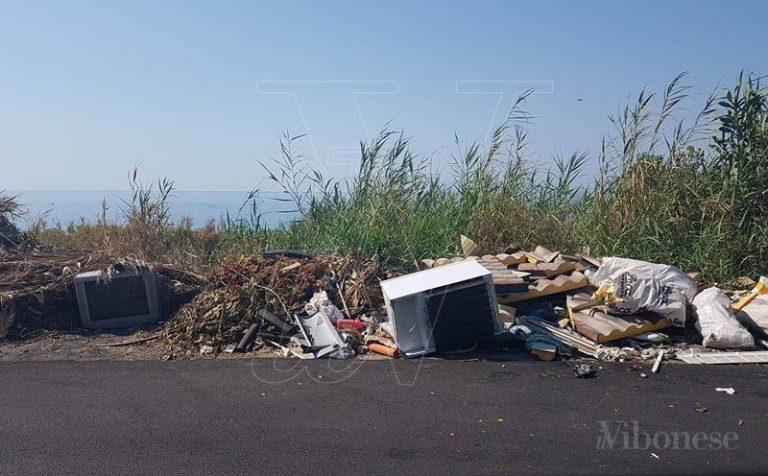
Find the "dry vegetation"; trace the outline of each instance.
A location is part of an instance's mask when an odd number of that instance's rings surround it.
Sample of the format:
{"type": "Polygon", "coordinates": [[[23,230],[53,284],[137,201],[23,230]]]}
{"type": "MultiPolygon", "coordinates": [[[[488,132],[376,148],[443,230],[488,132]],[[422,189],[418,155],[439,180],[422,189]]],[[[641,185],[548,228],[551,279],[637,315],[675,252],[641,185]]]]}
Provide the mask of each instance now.
{"type": "MultiPolygon", "coordinates": [[[[377,260],[365,260],[353,255],[345,256],[325,256],[308,259],[279,258],[259,259],[248,257],[228,260],[211,276],[211,282],[167,324],[168,337],[174,350],[189,356],[197,353],[199,344],[206,344],[221,349],[227,344],[234,344],[248,327],[257,320],[257,312],[266,309],[289,323],[293,322],[293,314],[300,311],[318,289],[326,290],[335,301],[342,303],[343,311],[350,318],[376,319],[380,316],[383,299],[378,283],[389,276],[377,260]]],[[[268,323],[261,335],[282,342],[286,336],[268,323]]]]}

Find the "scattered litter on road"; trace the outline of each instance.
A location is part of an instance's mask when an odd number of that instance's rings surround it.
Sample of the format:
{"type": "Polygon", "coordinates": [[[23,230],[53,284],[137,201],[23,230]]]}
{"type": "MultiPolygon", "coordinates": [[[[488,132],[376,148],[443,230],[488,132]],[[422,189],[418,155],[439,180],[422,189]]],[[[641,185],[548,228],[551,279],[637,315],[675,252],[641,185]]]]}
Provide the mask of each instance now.
{"type": "Polygon", "coordinates": [[[664,356],[664,352],[663,350],[658,353],[658,354],[651,371],[653,374],[658,373],[660,365],[664,356]]]}
{"type": "Polygon", "coordinates": [[[731,387],[725,388],[724,388],[719,387],[714,390],[718,392],[723,392],[729,394],[727,395],[732,395],[736,393],[734,388],[731,387]]]}
{"type": "Polygon", "coordinates": [[[596,368],[590,365],[586,364],[577,364],[574,368],[574,372],[577,377],[581,378],[588,379],[596,377],[598,372],[596,368]]]}

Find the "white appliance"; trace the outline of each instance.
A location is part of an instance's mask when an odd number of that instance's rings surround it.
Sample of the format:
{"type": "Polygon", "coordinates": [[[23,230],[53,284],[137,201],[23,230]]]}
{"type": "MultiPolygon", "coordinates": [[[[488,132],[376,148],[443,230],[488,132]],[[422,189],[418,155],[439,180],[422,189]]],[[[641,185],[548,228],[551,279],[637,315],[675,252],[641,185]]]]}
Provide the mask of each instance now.
{"type": "Polygon", "coordinates": [[[498,310],[491,272],[473,260],[466,260],[382,281],[381,285],[389,318],[392,325],[397,346],[409,358],[434,352],[457,350],[469,348],[483,338],[490,337],[503,331],[502,325],[498,318],[498,310]]]}

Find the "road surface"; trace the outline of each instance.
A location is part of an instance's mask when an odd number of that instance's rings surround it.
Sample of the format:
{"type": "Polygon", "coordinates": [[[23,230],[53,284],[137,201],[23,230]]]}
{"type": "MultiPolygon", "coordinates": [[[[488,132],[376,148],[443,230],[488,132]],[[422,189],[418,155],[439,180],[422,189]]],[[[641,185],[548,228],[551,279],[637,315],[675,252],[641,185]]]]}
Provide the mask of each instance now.
{"type": "Polygon", "coordinates": [[[231,361],[129,362],[26,362],[0,365],[0,474],[128,475],[259,474],[291,474],[299,476],[322,474],[654,474],[765,473],[768,467],[764,449],[768,436],[768,368],[759,366],[692,366],[665,364],[660,374],[651,375],[647,367],[635,371],[625,364],[603,365],[596,378],[585,380],[574,377],[569,363],[422,360],[412,361],[329,362],[288,360],[231,361]],[[734,395],[714,391],[715,387],[734,387],[734,395]]]}

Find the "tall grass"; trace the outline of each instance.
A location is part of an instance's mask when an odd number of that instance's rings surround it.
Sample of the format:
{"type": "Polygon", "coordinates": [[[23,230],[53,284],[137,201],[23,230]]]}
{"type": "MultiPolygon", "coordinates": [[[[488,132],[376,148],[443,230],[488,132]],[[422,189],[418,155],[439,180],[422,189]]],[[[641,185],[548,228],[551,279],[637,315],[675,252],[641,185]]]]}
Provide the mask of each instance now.
{"type": "Polygon", "coordinates": [[[14,249],[24,245],[28,241],[27,236],[18,229],[13,222],[24,215],[24,210],[18,200],[18,196],[7,195],[4,191],[0,190],[0,253],[5,248],[10,248],[14,249]]]}
{"type": "Polygon", "coordinates": [[[522,96],[487,144],[472,143],[461,148],[459,140],[448,173],[436,171],[434,163],[410,153],[410,139],[398,131],[384,131],[372,141],[361,144],[361,164],[355,179],[324,181],[321,174],[290,154],[300,138],[284,135],[281,160],[265,165],[274,181],[295,204],[303,219],[283,230],[294,245],[316,250],[344,251],[355,249],[367,255],[375,254],[406,265],[422,258],[458,254],[460,233],[472,236],[491,250],[513,243],[528,247],[539,244],[566,251],[587,251],[597,255],[619,255],[679,265],[718,280],[767,273],[767,215],[768,101],[758,78],[742,73],[733,88],[705,97],[696,114],[687,113],[696,102],[684,72],[672,80],[660,94],[644,90],[610,117],[616,131],[604,139],[597,158],[578,153],[553,159],[554,167],[542,169],[528,154],[527,129],[530,117],[526,110],[527,93],[522,96]],[[599,161],[600,172],[591,185],[582,185],[584,168],[590,159],[599,161]]]}
{"type": "Polygon", "coordinates": [[[212,261],[217,254],[221,237],[212,222],[200,229],[193,229],[190,219],[184,219],[177,223],[172,223],[169,200],[175,192],[174,182],[166,178],[148,184],[142,181],[137,167],[129,173],[128,183],[131,191],[130,199],[124,200],[120,212],[123,219],[119,223],[108,221],[108,204],[103,201],[101,215],[93,222],[84,220],[64,226],[49,223],[41,217],[30,226],[29,233],[38,243],[55,251],[73,251],[82,252],[99,251],[119,256],[128,256],[149,261],[175,263],[197,268],[201,265],[212,261]]]}
{"type": "MultiPolygon", "coordinates": [[[[532,124],[527,103],[530,93],[523,94],[486,143],[464,143],[456,137],[455,152],[442,161],[420,157],[411,151],[411,139],[402,131],[385,130],[371,141],[360,143],[360,167],[352,179],[326,179],[301,152],[302,136],[282,135],[280,157],[262,164],[272,182],[283,192],[283,202],[291,204],[300,218],[277,229],[266,228],[257,207],[244,207],[241,214],[204,233],[183,224],[170,225],[166,205],[174,184],[163,180],[154,188],[136,187],[125,225],[78,225],[60,231],[60,238],[82,233],[103,238],[89,242],[93,247],[108,246],[126,251],[139,250],[147,257],[175,259],[202,266],[231,254],[260,252],[268,248],[296,247],[319,252],[357,252],[369,256],[376,255],[397,265],[411,266],[422,258],[459,254],[459,234],[470,235],[488,249],[501,249],[512,242],[528,248],[538,244],[564,251],[584,251],[597,255],[618,255],[672,264],[703,272],[707,278],[722,281],[768,273],[768,184],[766,180],[768,156],[768,93],[753,74],[740,74],[734,86],[702,99],[693,97],[685,74],[680,74],[660,93],[643,90],[610,117],[615,132],[604,138],[595,157],[582,153],[554,157],[546,168],[529,153],[528,129],[532,124]],[[600,172],[592,179],[584,176],[588,163],[598,163],[600,172]],[[698,113],[689,113],[698,104],[698,113]]],[[[43,226],[37,236],[50,234],[43,226]]]]}

